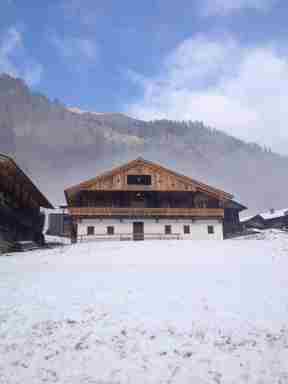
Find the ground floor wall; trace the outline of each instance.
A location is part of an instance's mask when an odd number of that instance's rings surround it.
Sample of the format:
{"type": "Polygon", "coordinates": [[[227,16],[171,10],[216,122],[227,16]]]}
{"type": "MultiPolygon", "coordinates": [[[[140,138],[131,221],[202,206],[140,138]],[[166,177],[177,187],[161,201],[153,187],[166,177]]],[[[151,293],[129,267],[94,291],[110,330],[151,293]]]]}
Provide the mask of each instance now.
{"type": "Polygon", "coordinates": [[[219,240],[223,240],[223,224],[221,219],[164,219],[117,219],[119,218],[103,219],[96,218],[94,219],[82,219],[77,224],[77,241],[102,240],[135,240],[135,231],[138,232],[138,237],[139,241],[139,225],[142,232],[143,230],[143,239],[170,239],[209,240],[207,239],[219,240]]]}

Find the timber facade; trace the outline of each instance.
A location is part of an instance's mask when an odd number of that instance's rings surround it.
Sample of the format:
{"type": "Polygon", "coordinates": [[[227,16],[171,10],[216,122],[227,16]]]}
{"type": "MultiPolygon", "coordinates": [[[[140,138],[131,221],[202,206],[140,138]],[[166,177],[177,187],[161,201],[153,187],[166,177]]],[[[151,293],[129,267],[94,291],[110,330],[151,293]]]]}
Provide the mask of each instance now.
{"type": "Polygon", "coordinates": [[[0,153],[0,253],[9,251],[17,241],[33,241],[40,245],[44,243],[43,231],[45,215],[41,213],[40,208],[54,208],[43,194],[38,189],[31,180],[18,166],[13,159],[0,153]]]}
{"type": "Polygon", "coordinates": [[[225,232],[234,231],[239,221],[239,211],[246,208],[232,200],[234,196],[230,194],[175,172],[162,166],[143,159],[139,158],[96,177],[65,190],[65,194],[72,224],[71,237],[72,241],[105,240],[181,239],[222,239],[225,234],[223,224],[226,216],[225,232]]]}

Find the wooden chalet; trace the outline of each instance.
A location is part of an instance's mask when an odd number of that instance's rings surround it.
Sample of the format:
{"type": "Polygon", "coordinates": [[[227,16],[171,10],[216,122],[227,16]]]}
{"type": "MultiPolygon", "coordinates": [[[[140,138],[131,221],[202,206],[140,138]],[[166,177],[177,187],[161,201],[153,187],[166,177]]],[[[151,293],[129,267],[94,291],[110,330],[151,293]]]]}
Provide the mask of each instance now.
{"type": "Polygon", "coordinates": [[[72,242],[93,239],[141,240],[146,239],[223,239],[223,224],[225,219],[225,235],[235,230],[239,223],[239,211],[246,208],[232,200],[234,196],[230,194],[175,172],[160,165],[139,158],[90,180],[81,183],[65,190],[68,210],[72,220],[72,242]]]}
{"type": "Polygon", "coordinates": [[[53,209],[53,207],[43,194],[38,189],[30,179],[17,165],[12,158],[0,153],[0,252],[7,251],[17,241],[33,241],[39,244],[43,244],[43,237],[42,233],[44,225],[45,216],[40,211],[40,207],[53,209]]]}

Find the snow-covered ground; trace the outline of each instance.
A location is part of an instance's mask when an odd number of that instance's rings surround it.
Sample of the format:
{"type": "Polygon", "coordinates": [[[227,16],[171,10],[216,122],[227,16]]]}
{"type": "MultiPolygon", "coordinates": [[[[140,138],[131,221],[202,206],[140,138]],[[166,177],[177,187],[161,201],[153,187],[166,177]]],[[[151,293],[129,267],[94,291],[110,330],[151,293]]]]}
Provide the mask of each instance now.
{"type": "Polygon", "coordinates": [[[73,384],[142,384],[177,383],[181,384],[226,383],[288,384],[288,233],[271,231],[241,239],[222,241],[182,241],[90,243],[0,257],[0,384],[68,383],[73,384]]]}

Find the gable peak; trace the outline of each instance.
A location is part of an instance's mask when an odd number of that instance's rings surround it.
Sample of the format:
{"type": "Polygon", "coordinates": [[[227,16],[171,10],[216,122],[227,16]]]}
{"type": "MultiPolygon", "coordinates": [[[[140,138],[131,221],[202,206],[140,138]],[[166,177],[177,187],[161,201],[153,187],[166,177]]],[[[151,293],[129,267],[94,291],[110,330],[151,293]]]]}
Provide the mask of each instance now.
{"type": "Polygon", "coordinates": [[[142,157],[140,156],[138,157],[134,160],[141,162],[145,162],[145,159],[142,157]]]}

